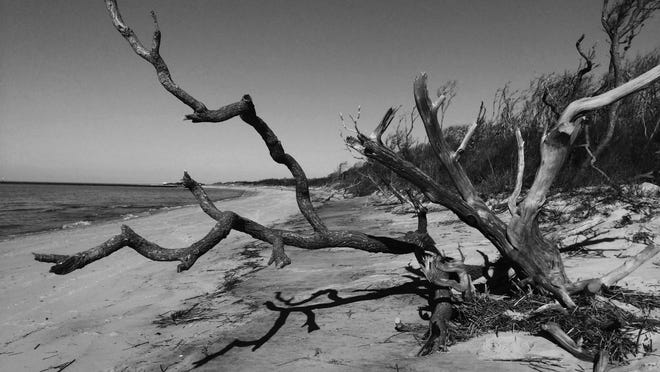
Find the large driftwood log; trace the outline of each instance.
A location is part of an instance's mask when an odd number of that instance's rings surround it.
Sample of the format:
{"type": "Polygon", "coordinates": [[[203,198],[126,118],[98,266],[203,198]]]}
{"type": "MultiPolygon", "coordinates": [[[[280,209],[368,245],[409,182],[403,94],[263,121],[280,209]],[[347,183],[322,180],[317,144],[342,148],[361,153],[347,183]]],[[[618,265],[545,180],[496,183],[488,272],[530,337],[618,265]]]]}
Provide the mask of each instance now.
{"type": "MultiPolygon", "coordinates": [[[[218,244],[234,229],[273,245],[273,253],[269,262],[280,268],[291,262],[284,252],[284,245],[310,249],[334,247],[348,247],[370,252],[397,254],[414,253],[431,285],[429,300],[432,311],[429,338],[420,353],[426,353],[443,345],[446,338],[446,322],[451,314],[450,296],[453,288],[469,296],[472,288],[465,267],[462,263],[447,261],[435,247],[435,241],[428,235],[426,209],[417,206],[418,229],[398,238],[375,236],[356,231],[332,230],[325,225],[311,203],[307,178],[297,161],[285,152],[277,136],[257,114],[251,96],[245,95],[237,102],[212,110],[174,83],[170,72],[159,52],[161,36],[155,13],[151,12],[155,26],[151,48],[147,49],[122,19],[115,0],[105,0],[113,25],[138,55],[154,66],[159,81],[166,90],[194,111],[184,117],[193,122],[218,123],[237,117],[250,126],[261,136],[274,161],[287,167],[296,181],[296,199],[301,212],[312,228],[312,233],[269,228],[230,211],[221,211],[210,200],[201,186],[184,172],[183,185],[193,193],[204,212],[217,222],[208,234],[188,247],[169,249],[148,241],[126,226],[122,226],[121,233],[97,246],[73,255],[35,254],[35,260],[54,263],[50,271],[57,274],[67,274],[105,257],[124,247],[129,247],[152,261],[179,261],[178,271],[188,270],[196,260],[218,244]],[[459,281],[449,280],[449,273],[459,274],[459,281]]],[[[443,205],[455,213],[460,220],[480,231],[513,265],[520,277],[528,278],[530,283],[552,294],[567,308],[576,307],[569,294],[585,290],[596,292],[603,286],[613,285],[660,251],[653,243],[638,255],[602,278],[573,283],[567,278],[557,246],[541,236],[537,219],[538,213],[552,184],[565,161],[569,150],[582,125],[581,120],[585,113],[613,103],[642,89],[660,78],[660,65],[626,83],[598,96],[579,99],[571,103],[559,116],[558,122],[542,137],[541,150],[542,161],[532,185],[523,200],[516,203],[521,191],[523,166],[519,166],[516,187],[508,203],[513,218],[507,225],[490,209],[476,191],[459,160],[475,130],[483,120],[482,109],[457,151],[450,151],[437,116],[445,97],[432,101],[429,97],[425,73],[415,79],[413,92],[417,108],[434,152],[449,174],[457,192],[448,190],[383,143],[382,136],[392,121],[395,110],[390,108],[370,137],[360,133],[346,139],[350,146],[372,160],[382,164],[418,188],[431,202],[443,205]]],[[[523,162],[522,137],[518,136],[519,146],[519,162],[523,162]]]]}

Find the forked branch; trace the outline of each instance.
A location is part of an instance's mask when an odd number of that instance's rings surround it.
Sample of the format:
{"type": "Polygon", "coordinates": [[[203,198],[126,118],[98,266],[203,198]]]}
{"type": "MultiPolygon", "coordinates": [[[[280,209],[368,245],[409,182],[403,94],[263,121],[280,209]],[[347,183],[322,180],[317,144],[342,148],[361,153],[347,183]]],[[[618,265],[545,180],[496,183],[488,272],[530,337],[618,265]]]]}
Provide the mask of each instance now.
{"type": "Polygon", "coordinates": [[[331,247],[348,247],[371,252],[402,254],[427,251],[437,253],[433,240],[424,232],[407,234],[399,239],[373,236],[354,231],[337,231],[329,230],[318,215],[311,202],[306,175],[296,160],[285,152],[278,138],[265,122],[258,116],[250,96],[246,95],[238,102],[210,111],[201,103],[173,83],[166,65],[159,53],[161,35],[157,25],[155,14],[151,14],[156,24],[152,49],[148,50],[143,46],[133,31],[124,23],[115,0],[106,0],[106,5],[115,27],[128,42],[136,53],[155,67],[160,81],[167,91],[192,108],[196,112],[186,117],[194,122],[219,122],[238,116],[259,133],[269,150],[272,160],[287,167],[296,181],[296,199],[300,210],[314,230],[310,233],[272,229],[230,211],[220,211],[210,200],[201,186],[184,172],[183,183],[193,194],[206,214],[218,222],[215,227],[203,238],[186,248],[170,249],[161,247],[145,239],[126,226],[122,226],[121,233],[98,246],[70,256],[43,254],[35,254],[35,260],[56,263],[50,270],[58,274],[65,274],[105,257],[124,247],[130,247],[147,258],[157,261],[180,261],[178,271],[188,270],[197,259],[224,239],[232,229],[248,234],[254,238],[273,244],[273,254],[269,262],[281,268],[291,262],[284,252],[284,244],[309,249],[317,249],[331,247]]]}
{"type": "Polygon", "coordinates": [[[452,154],[442,132],[442,128],[437,116],[439,107],[441,107],[444,96],[439,97],[436,101],[432,102],[429,96],[426,82],[427,78],[426,74],[421,74],[415,79],[414,86],[414,94],[417,110],[422,120],[431,146],[436,156],[444,166],[456,188],[463,199],[470,205],[485,204],[478,195],[473,185],[462,166],[452,154]]]}
{"type": "Polygon", "coordinates": [[[144,47],[133,30],[125,24],[117,6],[116,0],[106,0],[105,2],[113,24],[117,30],[128,42],[137,55],[141,57],[153,65],[156,70],[159,81],[164,88],[182,102],[192,108],[195,113],[200,113],[208,111],[205,105],[190,95],[173,82],[169,69],[160,55],[159,50],[160,50],[161,34],[158,24],[155,12],[151,12],[155,28],[152,41],[152,48],[148,49],[144,47]]]}

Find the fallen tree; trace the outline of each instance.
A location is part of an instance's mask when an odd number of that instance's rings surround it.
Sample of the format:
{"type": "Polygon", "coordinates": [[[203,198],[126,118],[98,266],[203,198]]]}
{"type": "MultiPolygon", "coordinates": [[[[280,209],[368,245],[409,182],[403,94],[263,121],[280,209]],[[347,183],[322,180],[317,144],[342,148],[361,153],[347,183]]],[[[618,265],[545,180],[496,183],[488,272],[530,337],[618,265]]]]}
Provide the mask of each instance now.
{"type": "MultiPolygon", "coordinates": [[[[234,229],[272,245],[272,254],[269,263],[281,268],[291,263],[284,250],[285,245],[308,249],[343,247],[378,253],[415,255],[429,284],[429,306],[431,314],[426,340],[419,353],[426,354],[445,347],[449,331],[447,324],[452,314],[452,290],[459,291],[466,300],[475,295],[471,282],[480,270],[441,254],[427,230],[427,210],[409,193],[417,211],[418,227],[400,237],[375,236],[356,231],[329,229],[318,215],[311,201],[306,175],[296,160],[285,151],[274,132],[258,115],[251,97],[247,94],[237,102],[212,110],[174,83],[169,70],[159,51],[161,35],[156,16],[152,11],[155,28],[151,49],[146,48],[123,20],[115,0],[105,0],[113,25],[137,54],[155,67],[159,81],[166,90],[194,111],[184,118],[193,122],[219,123],[238,117],[262,137],[274,161],[287,167],[295,179],[296,200],[301,213],[313,229],[312,233],[269,228],[231,211],[221,211],[211,201],[200,184],[184,172],[183,185],[193,193],[203,211],[217,222],[207,235],[187,247],[172,249],[162,247],[147,240],[127,226],[121,226],[121,233],[97,246],[73,255],[34,254],[37,261],[54,263],[50,271],[56,274],[66,274],[84,267],[127,246],[152,261],[179,261],[178,272],[190,269],[199,258],[217,245],[234,229]]],[[[597,293],[604,287],[613,285],[660,251],[660,247],[651,241],[643,251],[603,277],[573,283],[566,275],[558,246],[542,236],[537,218],[552,184],[565,161],[569,150],[583,125],[583,120],[590,111],[609,105],[639,91],[660,78],[660,65],[613,89],[596,96],[578,99],[569,104],[542,139],[541,146],[542,161],[530,188],[521,200],[524,159],[522,136],[517,132],[519,164],[515,190],[507,201],[511,219],[507,224],[498,217],[477,193],[460,162],[472,134],[484,120],[482,109],[457,151],[452,151],[445,141],[438,115],[446,97],[442,95],[432,102],[428,94],[426,74],[421,74],[415,79],[413,92],[416,106],[435,154],[444,166],[458,192],[448,190],[383,143],[382,136],[392,121],[396,110],[389,109],[372,134],[364,135],[355,127],[355,136],[346,138],[347,144],[368,158],[383,165],[416,187],[430,202],[439,204],[454,212],[461,221],[477,229],[496,247],[522,283],[554,297],[564,308],[573,309],[577,305],[571,296],[582,292],[597,293]]],[[[568,338],[558,326],[549,323],[544,328],[567,348],[575,343],[563,342],[568,338]]]]}

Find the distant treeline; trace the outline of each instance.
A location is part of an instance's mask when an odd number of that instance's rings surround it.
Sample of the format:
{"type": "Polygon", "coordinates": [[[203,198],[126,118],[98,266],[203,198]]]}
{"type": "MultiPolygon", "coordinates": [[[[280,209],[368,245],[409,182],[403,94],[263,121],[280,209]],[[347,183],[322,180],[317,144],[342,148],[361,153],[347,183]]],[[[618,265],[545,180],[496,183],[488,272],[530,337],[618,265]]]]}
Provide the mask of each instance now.
{"type": "MultiPolygon", "coordinates": [[[[216,185],[222,185],[229,184],[249,186],[295,186],[295,179],[291,178],[271,178],[255,181],[239,181],[224,183],[216,183],[216,185]]],[[[328,185],[332,183],[330,175],[325,177],[308,179],[309,183],[309,186],[316,187],[324,186],[328,185]]]]}
{"type": "MultiPolygon", "coordinates": [[[[514,186],[517,167],[517,151],[515,128],[520,128],[525,142],[525,186],[531,184],[540,161],[539,143],[545,130],[556,123],[557,115],[574,99],[600,93],[607,84],[607,76],[585,76],[576,83],[577,73],[565,72],[539,76],[531,81],[527,90],[513,92],[508,86],[498,89],[485,121],[478,127],[460,161],[480,193],[485,194],[507,192],[514,186]]],[[[564,189],[597,184],[630,182],[635,180],[660,182],[660,83],[656,82],[647,89],[624,99],[616,112],[616,125],[613,138],[607,149],[598,157],[592,167],[588,149],[592,152],[601,141],[606,131],[610,118],[608,108],[592,112],[585,118],[587,130],[581,132],[565,166],[554,186],[564,189]]],[[[350,167],[343,163],[329,176],[309,180],[311,186],[329,185],[347,190],[356,195],[366,195],[378,190],[396,189],[401,190],[412,187],[381,165],[366,161],[350,167]]],[[[414,139],[409,130],[410,125],[422,125],[414,111],[400,114],[399,126],[389,130],[385,143],[403,157],[443,184],[450,186],[450,181],[426,140],[414,139]]],[[[656,66],[660,61],[660,49],[639,57],[626,62],[622,72],[626,81],[656,66]]],[[[445,138],[452,148],[458,147],[467,130],[467,126],[444,126],[445,138]]],[[[280,179],[267,179],[243,184],[260,185],[294,186],[296,182],[292,178],[280,179]]],[[[454,84],[446,84],[451,90],[446,93],[453,94],[454,84]]]]}

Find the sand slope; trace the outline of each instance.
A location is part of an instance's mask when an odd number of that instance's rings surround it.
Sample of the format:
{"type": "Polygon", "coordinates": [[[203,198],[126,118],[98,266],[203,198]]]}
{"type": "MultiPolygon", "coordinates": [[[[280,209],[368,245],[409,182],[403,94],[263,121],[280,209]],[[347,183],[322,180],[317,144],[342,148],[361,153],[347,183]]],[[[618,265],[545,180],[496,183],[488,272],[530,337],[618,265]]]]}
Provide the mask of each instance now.
{"type": "MultiPolygon", "coordinates": [[[[533,364],[500,360],[534,357],[552,358],[556,370],[590,370],[590,363],[582,363],[543,338],[517,333],[487,335],[452,347],[449,353],[440,353],[422,358],[413,357],[419,344],[412,333],[398,333],[393,329],[396,316],[404,322],[424,324],[416,310],[425,304],[423,294],[405,268],[414,257],[373,254],[340,248],[311,251],[286,248],[294,264],[280,270],[265,266],[271,249],[235,232],[205,256],[188,272],[176,274],[176,263],[152,263],[128,249],[66,276],[47,274],[48,265],[33,261],[29,251],[72,253],[98,243],[117,232],[119,224],[106,224],[74,230],[52,232],[0,242],[0,299],[0,341],[3,346],[0,362],[3,370],[40,370],[76,359],[65,371],[116,370],[179,371],[198,366],[201,371],[247,371],[270,370],[305,371],[397,370],[402,371],[533,371],[533,364]],[[180,319],[171,315],[177,310],[190,310],[180,319]],[[163,327],[153,321],[168,324],[163,327]]],[[[408,215],[392,215],[382,207],[375,207],[365,197],[329,203],[320,212],[330,227],[357,229],[376,234],[394,236],[414,228],[416,221],[408,215]]],[[[187,244],[206,233],[214,223],[194,206],[128,222],[138,232],[169,248],[187,244]]],[[[482,264],[476,248],[493,257],[496,251],[479,233],[461,223],[445,210],[429,214],[430,230],[440,249],[452,254],[460,241],[469,263],[482,264]]],[[[297,211],[293,192],[276,189],[261,189],[253,196],[219,203],[221,208],[231,209],[265,224],[280,224],[297,211]]],[[[605,250],[605,257],[567,258],[566,265],[572,279],[602,274],[622,262],[614,255],[631,254],[643,246],[623,239],[617,239],[595,246],[605,250]]],[[[627,285],[657,292],[660,269],[650,261],[623,282],[627,285]]],[[[613,213],[598,227],[612,236],[628,236],[641,227],[633,223],[617,230],[611,227],[622,215],[613,213]]],[[[660,216],[644,223],[660,232],[660,216]]],[[[285,225],[290,227],[305,228],[299,216],[285,225]]],[[[565,229],[580,227],[567,222],[565,229]]],[[[652,369],[653,357],[645,361],[652,369]]]]}
{"type": "MultiPolygon", "coordinates": [[[[89,226],[85,228],[44,233],[0,242],[0,343],[2,350],[0,365],[3,370],[39,370],[77,359],[67,370],[93,371],[111,369],[132,355],[140,355],[144,347],[131,347],[149,340],[149,344],[165,341],[152,322],[160,314],[177,309],[185,298],[215,290],[223,281],[223,272],[240,265],[234,260],[228,260],[234,250],[249,241],[245,235],[233,233],[220,245],[199,260],[192,271],[176,274],[176,263],[153,263],[129,249],[122,250],[82,270],[63,276],[48,273],[48,265],[34,261],[30,252],[73,253],[93,246],[118,233],[120,222],[89,226]]],[[[186,207],[151,216],[127,221],[130,226],[145,237],[166,247],[178,247],[187,245],[207,233],[215,223],[197,207],[186,207]]],[[[293,193],[276,189],[265,189],[252,196],[218,203],[221,208],[228,208],[267,224],[283,220],[297,211],[293,193]]]]}

